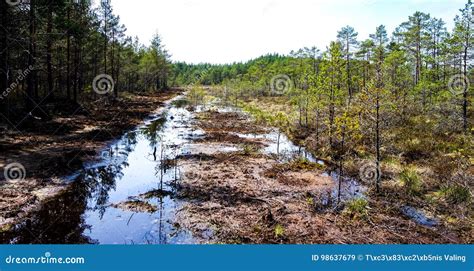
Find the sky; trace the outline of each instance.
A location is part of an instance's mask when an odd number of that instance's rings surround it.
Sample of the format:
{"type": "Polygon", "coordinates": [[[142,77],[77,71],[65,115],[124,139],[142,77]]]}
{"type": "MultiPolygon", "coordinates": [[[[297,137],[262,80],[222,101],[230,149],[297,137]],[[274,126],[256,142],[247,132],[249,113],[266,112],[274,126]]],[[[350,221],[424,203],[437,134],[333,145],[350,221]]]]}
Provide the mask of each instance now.
{"type": "Polygon", "coordinates": [[[442,18],[447,24],[448,31],[452,29],[454,17],[468,0],[111,0],[114,13],[120,16],[121,21],[127,28],[127,36],[137,36],[142,44],[149,45],[153,34],[159,33],[173,61],[184,61],[190,63],[205,63],[222,64],[249,60],[270,53],[288,54],[292,50],[307,47],[315,46],[323,51],[331,41],[336,39],[337,31],[345,25],[350,25],[359,33],[358,40],[364,40],[375,31],[376,26],[384,23],[389,34],[416,11],[430,13],[433,17],[442,18]]]}

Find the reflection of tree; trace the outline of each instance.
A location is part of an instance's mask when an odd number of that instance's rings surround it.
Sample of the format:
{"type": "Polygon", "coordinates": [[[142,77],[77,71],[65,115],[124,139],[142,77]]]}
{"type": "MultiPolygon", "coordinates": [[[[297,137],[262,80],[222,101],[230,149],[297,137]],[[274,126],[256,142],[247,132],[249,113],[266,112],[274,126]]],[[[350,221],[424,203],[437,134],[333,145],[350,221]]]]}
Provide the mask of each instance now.
{"type": "Polygon", "coordinates": [[[106,211],[110,191],[116,188],[116,181],[123,177],[123,168],[127,165],[126,161],[118,164],[113,164],[88,170],[74,181],[65,193],[47,202],[29,219],[17,227],[17,230],[8,235],[4,234],[0,239],[4,243],[8,242],[16,237],[15,242],[20,243],[92,243],[94,242],[82,234],[89,226],[85,225],[82,216],[86,209],[98,211],[101,219],[106,211]]]}
{"type": "Polygon", "coordinates": [[[124,148],[126,152],[131,152],[133,147],[137,144],[137,132],[136,132],[133,131],[126,134],[125,137],[124,143],[126,144],[125,148],[124,148]]]}
{"type": "Polygon", "coordinates": [[[128,132],[121,142],[122,146],[122,151],[120,151],[117,143],[115,154],[121,159],[114,159],[114,154],[111,148],[110,151],[110,165],[93,168],[88,170],[75,181],[80,182],[84,186],[86,195],[90,201],[89,208],[94,211],[98,210],[101,220],[107,208],[109,193],[112,189],[116,189],[116,181],[123,177],[123,169],[129,166],[126,158],[133,148],[137,143],[137,132],[128,132]]]}
{"type": "Polygon", "coordinates": [[[101,218],[103,217],[107,206],[110,191],[116,188],[116,181],[123,177],[123,169],[128,166],[127,157],[137,143],[137,132],[129,132],[125,136],[116,146],[103,153],[108,155],[102,158],[108,159],[109,165],[87,170],[82,174],[69,186],[65,192],[44,203],[38,211],[32,214],[32,216],[22,223],[18,225],[10,232],[5,232],[0,235],[0,243],[45,243],[52,244],[85,243],[95,243],[97,242],[82,234],[91,226],[86,225],[83,216],[87,208],[94,211],[98,210],[101,218]]]}
{"type": "Polygon", "coordinates": [[[163,114],[162,116],[157,119],[153,121],[148,125],[140,130],[142,135],[150,142],[150,146],[156,151],[156,147],[160,138],[159,134],[158,134],[161,130],[166,122],[166,114],[163,114]]]}
{"type": "Polygon", "coordinates": [[[159,243],[161,244],[166,243],[166,234],[165,236],[164,231],[163,226],[164,228],[163,221],[163,214],[164,210],[163,203],[163,198],[159,198],[159,203],[160,201],[159,208],[160,208],[159,213],[160,211],[159,220],[159,234],[158,239],[159,237],[159,243]]]}
{"type": "Polygon", "coordinates": [[[98,210],[101,219],[106,210],[109,197],[109,193],[111,190],[116,188],[116,180],[123,177],[123,164],[118,165],[110,165],[92,169],[88,170],[84,176],[82,181],[87,188],[87,194],[91,201],[91,202],[95,202],[94,206],[89,208],[93,210],[98,210]]]}
{"type": "Polygon", "coordinates": [[[91,226],[86,225],[82,216],[86,209],[87,204],[86,187],[80,182],[74,182],[65,192],[43,204],[41,208],[31,217],[19,225],[16,226],[13,232],[5,233],[0,236],[0,243],[6,243],[11,242],[23,244],[33,243],[34,244],[63,244],[86,243],[96,243],[88,237],[83,235],[83,232],[91,226]]]}
{"type": "Polygon", "coordinates": [[[158,197],[159,214],[158,227],[158,236],[156,236],[156,232],[150,231],[146,232],[143,238],[144,242],[147,244],[166,244],[167,242],[167,238],[165,226],[166,220],[165,222],[164,213],[164,201],[163,197],[158,197]]]}

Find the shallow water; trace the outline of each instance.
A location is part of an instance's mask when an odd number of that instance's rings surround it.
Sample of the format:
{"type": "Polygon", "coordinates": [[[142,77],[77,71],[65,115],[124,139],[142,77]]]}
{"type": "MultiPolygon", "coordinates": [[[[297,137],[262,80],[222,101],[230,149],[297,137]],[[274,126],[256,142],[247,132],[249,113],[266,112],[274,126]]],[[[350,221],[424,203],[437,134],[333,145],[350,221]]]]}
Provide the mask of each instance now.
{"type": "Polygon", "coordinates": [[[160,111],[135,130],[127,133],[100,153],[101,161],[86,164],[86,169],[67,178],[73,181],[71,187],[65,194],[58,197],[43,206],[42,210],[49,209],[46,213],[41,211],[16,228],[16,236],[11,239],[11,243],[80,243],[129,244],[182,243],[196,243],[191,234],[173,223],[175,213],[183,202],[168,195],[146,199],[138,196],[152,190],[161,189],[172,192],[181,173],[178,167],[171,168],[166,164],[177,156],[189,152],[186,144],[203,135],[203,131],[192,128],[192,113],[183,108],[177,108],[171,104],[180,96],[166,103],[166,107],[160,111]],[[154,205],[159,211],[151,213],[123,210],[112,205],[122,202],[136,199],[154,205]]]}
{"type": "Polygon", "coordinates": [[[429,227],[433,227],[437,225],[438,225],[438,220],[435,218],[429,217],[424,211],[420,210],[417,209],[411,206],[403,206],[401,209],[402,213],[417,223],[417,224],[429,227]]]}
{"type": "MultiPolygon", "coordinates": [[[[201,243],[191,233],[176,223],[175,215],[185,202],[173,196],[177,188],[177,184],[184,173],[175,158],[196,154],[211,154],[217,152],[232,152],[239,151],[241,147],[222,144],[197,143],[193,141],[205,136],[204,131],[193,127],[195,114],[182,107],[177,107],[174,102],[183,97],[176,97],[166,103],[165,107],[147,120],[144,124],[115,141],[100,153],[100,161],[86,164],[85,169],[64,179],[72,180],[71,186],[65,193],[44,204],[42,208],[23,223],[16,226],[10,239],[10,243],[89,243],[112,244],[164,244],[201,243]],[[157,211],[147,212],[140,210],[125,210],[113,206],[128,201],[137,201],[155,207],[157,211]],[[147,198],[141,195],[154,190],[160,191],[159,195],[147,198]]],[[[303,148],[294,144],[282,133],[277,145],[278,132],[275,128],[268,133],[255,135],[237,134],[242,137],[265,139],[268,144],[262,151],[266,154],[275,155],[282,161],[302,156],[311,161],[321,163],[303,148]]],[[[355,180],[345,180],[342,191],[344,199],[361,196],[363,191],[355,180]]],[[[221,112],[240,111],[230,107],[220,107],[213,104],[211,106],[221,112]]],[[[195,112],[203,111],[210,107],[198,106],[195,112]]],[[[339,176],[331,174],[336,183],[339,176]]],[[[331,191],[332,198],[336,191],[331,191]]]]}
{"type": "Polygon", "coordinates": [[[317,162],[324,165],[324,162],[318,160],[309,152],[303,147],[295,145],[285,134],[281,133],[279,134],[277,129],[272,129],[269,133],[263,134],[251,134],[233,133],[236,135],[243,138],[256,139],[263,139],[269,144],[263,148],[262,153],[272,155],[278,156],[281,161],[285,161],[293,159],[296,157],[302,157],[312,162],[317,162]]]}

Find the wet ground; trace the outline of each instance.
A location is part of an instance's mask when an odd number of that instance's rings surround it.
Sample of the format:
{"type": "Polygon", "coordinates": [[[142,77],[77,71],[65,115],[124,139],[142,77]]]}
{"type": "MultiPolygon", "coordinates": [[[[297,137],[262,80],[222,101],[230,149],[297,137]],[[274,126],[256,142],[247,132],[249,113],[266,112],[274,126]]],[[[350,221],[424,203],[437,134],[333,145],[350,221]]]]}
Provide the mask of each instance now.
{"type": "Polygon", "coordinates": [[[17,243],[89,243],[112,244],[169,244],[222,243],[366,243],[384,239],[388,242],[403,242],[403,235],[381,228],[359,228],[348,225],[340,214],[345,202],[352,199],[364,197],[365,188],[353,179],[339,177],[337,173],[328,171],[327,166],[301,147],[297,146],[275,128],[258,125],[239,110],[222,104],[215,100],[204,105],[192,106],[183,95],[166,102],[164,108],[148,119],[141,125],[112,143],[100,153],[100,161],[86,164],[85,168],[66,178],[71,184],[58,196],[46,201],[40,209],[2,237],[4,242],[17,243]],[[374,240],[363,236],[370,231],[374,240]]]}

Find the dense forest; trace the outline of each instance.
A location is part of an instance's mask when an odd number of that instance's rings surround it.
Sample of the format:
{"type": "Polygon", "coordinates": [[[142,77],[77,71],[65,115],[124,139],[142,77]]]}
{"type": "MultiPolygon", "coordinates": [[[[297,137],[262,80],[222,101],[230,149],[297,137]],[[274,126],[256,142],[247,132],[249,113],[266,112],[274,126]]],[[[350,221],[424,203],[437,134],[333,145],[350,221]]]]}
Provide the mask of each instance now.
{"type": "Polygon", "coordinates": [[[5,117],[2,122],[12,119],[22,118],[25,112],[30,112],[31,117],[49,118],[48,106],[59,102],[76,104],[93,91],[92,84],[97,76],[96,82],[104,83],[103,87],[110,88],[109,96],[118,97],[121,91],[140,92],[151,90],[161,90],[166,88],[171,69],[170,56],[157,33],[148,47],[141,45],[137,39],[125,35],[126,28],[120,21],[119,16],[114,15],[110,1],[102,1],[94,8],[91,1],[33,0],[31,1],[1,1],[0,6],[2,21],[0,31],[1,42],[0,47],[1,55],[0,84],[3,91],[0,101],[1,114],[5,117]],[[105,75],[114,79],[109,81],[105,75]]]}

